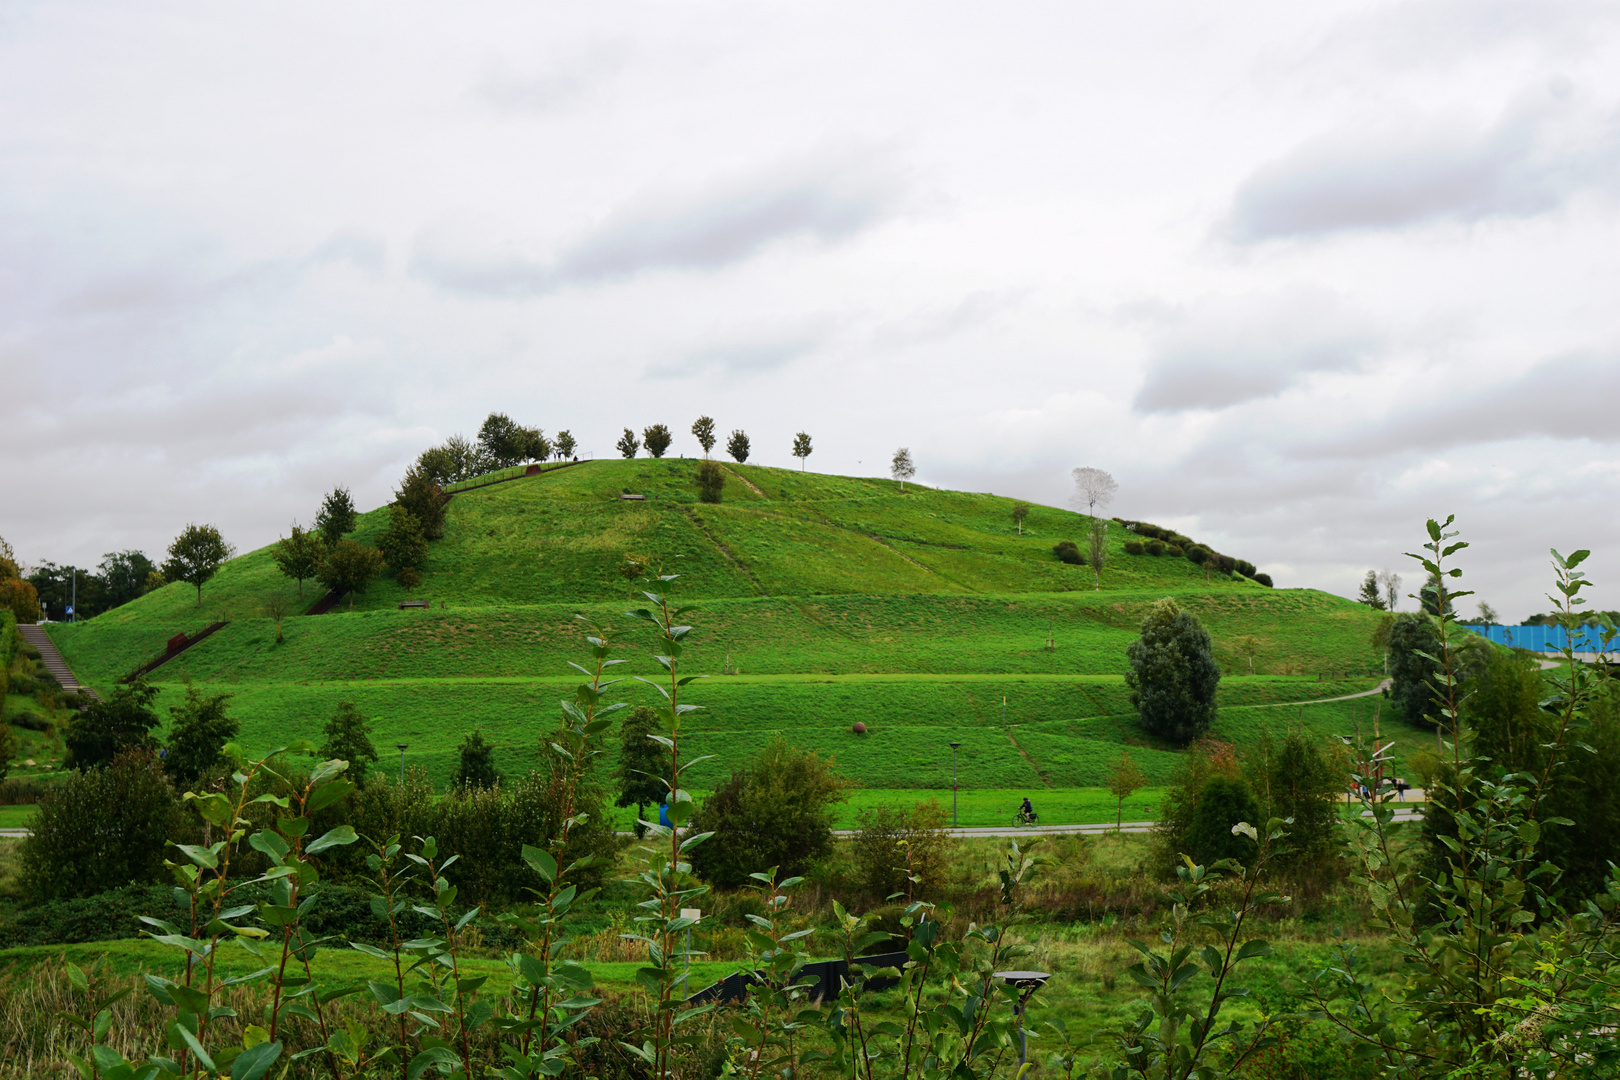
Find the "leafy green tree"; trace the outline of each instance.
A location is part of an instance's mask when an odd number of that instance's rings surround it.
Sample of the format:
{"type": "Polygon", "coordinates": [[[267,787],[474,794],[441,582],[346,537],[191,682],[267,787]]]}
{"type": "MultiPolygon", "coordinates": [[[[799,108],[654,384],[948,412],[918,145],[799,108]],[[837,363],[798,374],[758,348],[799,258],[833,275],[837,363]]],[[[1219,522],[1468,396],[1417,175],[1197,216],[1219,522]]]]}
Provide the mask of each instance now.
{"type": "Polygon", "coordinates": [[[702,447],[707,458],[716,442],[715,427],[713,419],[705,415],[698,418],[692,425],[691,432],[702,447]]]}
{"type": "Polygon", "coordinates": [[[185,701],[168,709],[172,718],[166,755],[163,759],[164,767],[181,783],[191,783],[226,760],[222,749],[240,733],[240,722],[228,715],[227,705],[233,694],[203,695],[193,686],[187,685],[185,701]]]}
{"type": "Polygon", "coordinates": [[[129,748],[107,764],[72,774],[44,790],[18,856],[23,894],[37,902],[93,895],[135,883],[142,884],[167,879],[164,863],[171,838],[183,834],[185,816],[170,781],[154,754],[147,748],[129,748]]]}
{"type": "Polygon", "coordinates": [[[529,461],[542,462],[547,460],[551,456],[552,444],[541,429],[525,429],[524,458],[529,461]]]}
{"type": "Polygon", "coordinates": [[[354,595],[363,591],[381,572],[383,561],[382,553],[375,548],[349,540],[341,540],[326,550],[316,578],[330,590],[349,595],[349,606],[352,610],[354,595]]]}
{"type": "Polygon", "coordinates": [[[134,683],[118,685],[106,701],[96,701],[70,720],[65,738],[66,754],[63,767],[81,770],[109,765],[120,750],[129,746],[153,750],[157,744],[152,732],[161,723],[152,705],[159,691],[139,678],[134,683]]]}
{"type": "Polygon", "coordinates": [[[635,457],[640,448],[640,443],[631,429],[625,428],[621,437],[615,445],[624,459],[630,459],[635,457]]]}
{"type": "Polygon", "coordinates": [[[568,430],[563,430],[557,434],[555,442],[555,450],[558,458],[572,458],[576,449],[576,441],[568,430]]]}
{"type": "Polygon", "coordinates": [[[446,514],[446,503],[441,490],[426,473],[413,466],[403,477],[393,505],[408,511],[419,523],[422,535],[426,541],[442,538],[446,514]]]}
{"type": "Polygon", "coordinates": [[[1186,854],[1199,864],[1207,866],[1222,859],[1233,859],[1246,865],[1251,862],[1256,852],[1253,843],[1233,831],[1233,826],[1243,821],[1251,825],[1262,820],[1262,810],[1249,785],[1241,779],[1215,775],[1207,781],[1200,791],[1186,837],[1186,854]]]}
{"type": "Polygon", "coordinates": [[[649,454],[655,458],[662,458],[672,442],[672,436],[668,428],[662,424],[655,424],[644,428],[642,435],[642,442],[649,454]]]}
{"type": "Polygon", "coordinates": [[[1148,779],[1129,752],[1123,752],[1110,775],[1107,784],[1110,794],[1116,798],[1116,828],[1122,828],[1123,801],[1136,791],[1147,784],[1148,779]]]}
{"type": "Polygon", "coordinates": [[[1390,619],[1387,637],[1388,669],[1391,681],[1389,697],[1397,712],[1411,724],[1425,725],[1434,692],[1430,685],[1436,677],[1436,663],[1420,654],[1438,655],[1440,639],[1433,619],[1426,614],[1402,613],[1390,619]]]}
{"type": "Polygon", "coordinates": [[[833,772],[830,763],[777,737],[744,769],[736,771],[705,802],[692,819],[693,832],[713,832],[714,836],[692,850],[692,867],[702,878],[720,887],[735,887],[746,883],[758,868],[775,866],[783,875],[798,876],[832,850],[833,805],[844,798],[845,785],[833,772]]]}
{"type": "Polygon", "coordinates": [[[171,581],[182,581],[194,585],[197,591],[197,605],[200,606],[202,587],[235,552],[234,547],[226,542],[215,526],[189,524],[168,548],[168,559],[163,568],[164,576],[171,581]]]}
{"type": "Polygon", "coordinates": [[[806,433],[801,431],[795,435],[791,453],[801,461],[801,473],[804,469],[806,460],[812,452],[812,446],[811,437],[806,433]]]}
{"type": "Polygon", "coordinates": [[[354,530],[358,517],[349,489],[339,486],[335,488],[324,498],[315,520],[315,530],[319,532],[325,545],[329,547],[354,530]]]}
{"type": "Polygon", "coordinates": [[[638,705],[622,723],[620,730],[621,744],[618,763],[613,775],[617,792],[614,805],[622,808],[632,806],[636,808],[637,821],[634,827],[638,838],[645,837],[646,806],[660,804],[668,792],[669,755],[663,746],[651,737],[661,731],[656,713],[648,707],[638,705]]]}
{"type": "Polygon", "coordinates": [[[388,566],[395,571],[396,577],[402,572],[418,569],[425,560],[428,552],[428,543],[420,520],[409,510],[398,503],[389,508],[390,520],[389,528],[378,538],[378,546],[388,566]]]}
{"type": "Polygon", "coordinates": [[[726,443],[727,452],[739,463],[746,463],[750,452],[750,442],[746,433],[739,429],[734,429],[730,435],[726,443]]]}
{"type": "Polygon", "coordinates": [[[1022,535],[1022,525],[1029,515],[1031,508],[1027,502],[1015,501],[1011,509],[1011,515],[1020,536],[1022,535]]]}
{"type": "Polygon", "coordinates": [[[720,465],[712,460],[705,460],[699,464],[696,475],[700,501],[704,503],[718,503],[722,502],[725,480],[725,475],[720,465]]]}
{"type": "Polygon", "coordinates": [[[105,608],[109,610],[144,595],[146,578],[156,567],[144,553],[137,550],[126,550],[119,552],[105,554],[98,570],[103,583],[105,608]]]}
{"type": "Polygon", "coordinates": [[[899,482],[903,492],[906,481],[915,475],[916,468],[908,447],[900,447],[895,453],[891,461],[891,476],[899,482]]]}
{"type": "Polygon", "coordinates": [[[1251,786],[1263,806],[1262,820],[1293,819],[1288,831],[1288,851],[1278,856],[1279,865],[1300,875],[1307,872],[1334,873],[1341,845],[1339,806],[1346,789],[1349,766],[1338,754],[1326,752],[1320,742],[1299,726],[1291,726],[1279,740],[1274,740],[1269,731],[1263,731],[1251,786]]]}
{"type": "Polygon", "coordinates": [[[463,479],[451,454],[444,446],[424,450],[417,458],[414,467],[433,484],[441,486],[463,479]]]}
{"type": "Polygon", "coordinates": [[[31,582],[16,577],[9,579],[0,579],[0,610],[10,611],[18,623],[33,623],[39,620],[41,613],[37,590],[31,582]]]}
{"type": "Polygon", "coordinates": [[[1386,610],[1386,604],[1382,594],[1377,572],[1369,569],[1362,583],[1355,601],[1366,605],[1375,610],[1386,610]]]}
{"type": "Polygon", "coordinates": [[[1125,678],[1132,691],[1131,700],[1138,710],[1140,726],[1151,735],[1184,744],[1203,734],[1214,721],[1217,709],[1215,700],[1221,672],[1214,659],[1211,637],[1194,614],[1182,610],[1171,597],[1158,600],[1142,623],[1141,637],[1126,648],[1130,666],[1125,678]]]}
{"type": "Polygon", "coordinates": [[[491,412],[480,428],[477,440],[480,453],[486,464],[491,468],[499,469],[518,464],[523,460],[528,444],[527,432],[504,413],[491,412]]]}
{"type": "Polygon", "coordinates": [[[302,581],[316,577],[322,554],[321,533],[303,530],[296,522],[291,525],[290,535],[279,539],[272,551],[272,556],[282,574],[297,581],[298,597],[302,598],[302,581]]]}
{"type": "Polygon", "coordinates": [[[481,730],[476,728],[465,736],[458,749],[459,759],[458,766],[452,780],[454,787],[462,791],[497,787],[501,778],[494,766],[494,748],[482,735],[481,730]]]}
{"type": "Polygon", "coordinates": [[[372,725],[353,702],[341,702],[333,717],[326,722],[323,728],[324,741],[318,753],[326,760],[339,759],[349,762],[348,777],[357,783],[363,783],[369,766],[378,762],[378,753],[370,737],[372,725]]]}
{"type": "Polygon", "coordinates": [[[16,578],[21,578],[21,568],[13,548],[4,538],[0,536],[0,580],[16,578]]]}

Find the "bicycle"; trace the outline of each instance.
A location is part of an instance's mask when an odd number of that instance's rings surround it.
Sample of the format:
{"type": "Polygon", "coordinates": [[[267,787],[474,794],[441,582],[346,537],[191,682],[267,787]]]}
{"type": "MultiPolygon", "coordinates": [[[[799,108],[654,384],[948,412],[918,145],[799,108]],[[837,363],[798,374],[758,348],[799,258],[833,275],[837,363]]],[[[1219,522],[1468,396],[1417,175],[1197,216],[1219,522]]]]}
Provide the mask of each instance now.
{"type": "Polygon", "coordinates": [[[1016,811],[1010,824],[1015,827],[1030,827],[1038,824],[1039,816],[1037,812],[1032,812],[1026,813],[1021,808],[1016,811]]]}

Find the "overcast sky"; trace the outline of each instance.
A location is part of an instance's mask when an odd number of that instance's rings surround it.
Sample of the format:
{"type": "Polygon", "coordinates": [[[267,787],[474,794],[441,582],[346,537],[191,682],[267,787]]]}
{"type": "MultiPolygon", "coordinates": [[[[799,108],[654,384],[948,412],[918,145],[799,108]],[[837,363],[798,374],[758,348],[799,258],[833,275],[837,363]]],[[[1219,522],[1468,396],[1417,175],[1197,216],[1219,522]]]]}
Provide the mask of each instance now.
{"type": "Polygon", "coordinates": [[[819,471],[882,475],[896,446],[910,446],[922,482],[1066,504],[1075,465],[1107,468],[1121,484],[1112,512],[1175,526],[1294,585],[1352,594],[1366,569],[1403,566],[1428,516],[1455,513],[1469,540],[1467,580],[1510,621],[1545,607],[1547,548],[1591,547],[1600,586],[1616,580],[1620,432],[1620,4],[1553,0],[1384,3],[712,4],[30,4],[0,3],[0,529],[25,561],[94,563],[114,548],[160,552],[187,521],[213,521],[245,552],[312,518],[323,490],[346,483],[364,509],[380,504],[415,453],[499,409],[607,456],[621,428],[666,422],[687,454],[695,415],[749,432],[761,463],[787,465],[793,433],[811,432],[819,471]]]}

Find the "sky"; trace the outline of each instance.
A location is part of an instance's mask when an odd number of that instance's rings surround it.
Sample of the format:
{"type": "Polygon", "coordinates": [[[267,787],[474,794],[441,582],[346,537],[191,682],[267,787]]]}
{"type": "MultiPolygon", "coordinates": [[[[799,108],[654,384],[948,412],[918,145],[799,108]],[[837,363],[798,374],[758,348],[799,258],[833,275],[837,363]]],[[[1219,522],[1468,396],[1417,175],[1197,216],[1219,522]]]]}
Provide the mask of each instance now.
{"type": "Polygon", "coordinates": [[[187,522],[212,522],[243,552],[312,520],[324,491],[348,485],[362,509],[382,504],[417,453],[498,410],[608,457],[622,428],[667,423],[688,455],[698,414],[749,433],[759,463],[788,466],[794,433],[811,433],[816,471],[885,476],[894,450],[909,447],[923,483],[1068,505],[1075,466],[1106,468],[1120,483],[1110,513],[1172,526],[1295,585],[1353,595],[1367,569],[1395,568],[1414,592],[1425,519],[1456,514],[1467,585],[1511,622],[1547,607],[1549,549],[1591,548],[1592,603],[1615,608],[1620,447],[1620,3],[1439,0],[1397,3],[871,3],[51,4],[0,3],[0,449],[0,532],[25,562],[96,564],[104,552],[137,547],[156,558],[187,522]]]}

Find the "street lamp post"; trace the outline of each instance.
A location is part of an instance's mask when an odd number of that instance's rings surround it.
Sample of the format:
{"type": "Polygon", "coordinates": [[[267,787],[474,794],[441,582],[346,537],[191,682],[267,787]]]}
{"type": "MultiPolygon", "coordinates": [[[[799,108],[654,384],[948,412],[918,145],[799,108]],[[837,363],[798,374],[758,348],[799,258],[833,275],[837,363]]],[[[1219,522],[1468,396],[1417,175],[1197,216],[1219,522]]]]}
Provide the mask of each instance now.
{"type": "Polygon", "coordinates": [[[400,753],[400,783],[403,784],[404,774],[404,754],[409,744],[400,743],[395,745],[400,753]]]}
{"type": "Polygon", "coordinates": [[[962,743],[953,741],[949,744],[953,752],[953,828],[957,827],[958,810],[957,781],[957,751],[962,743]]]}

